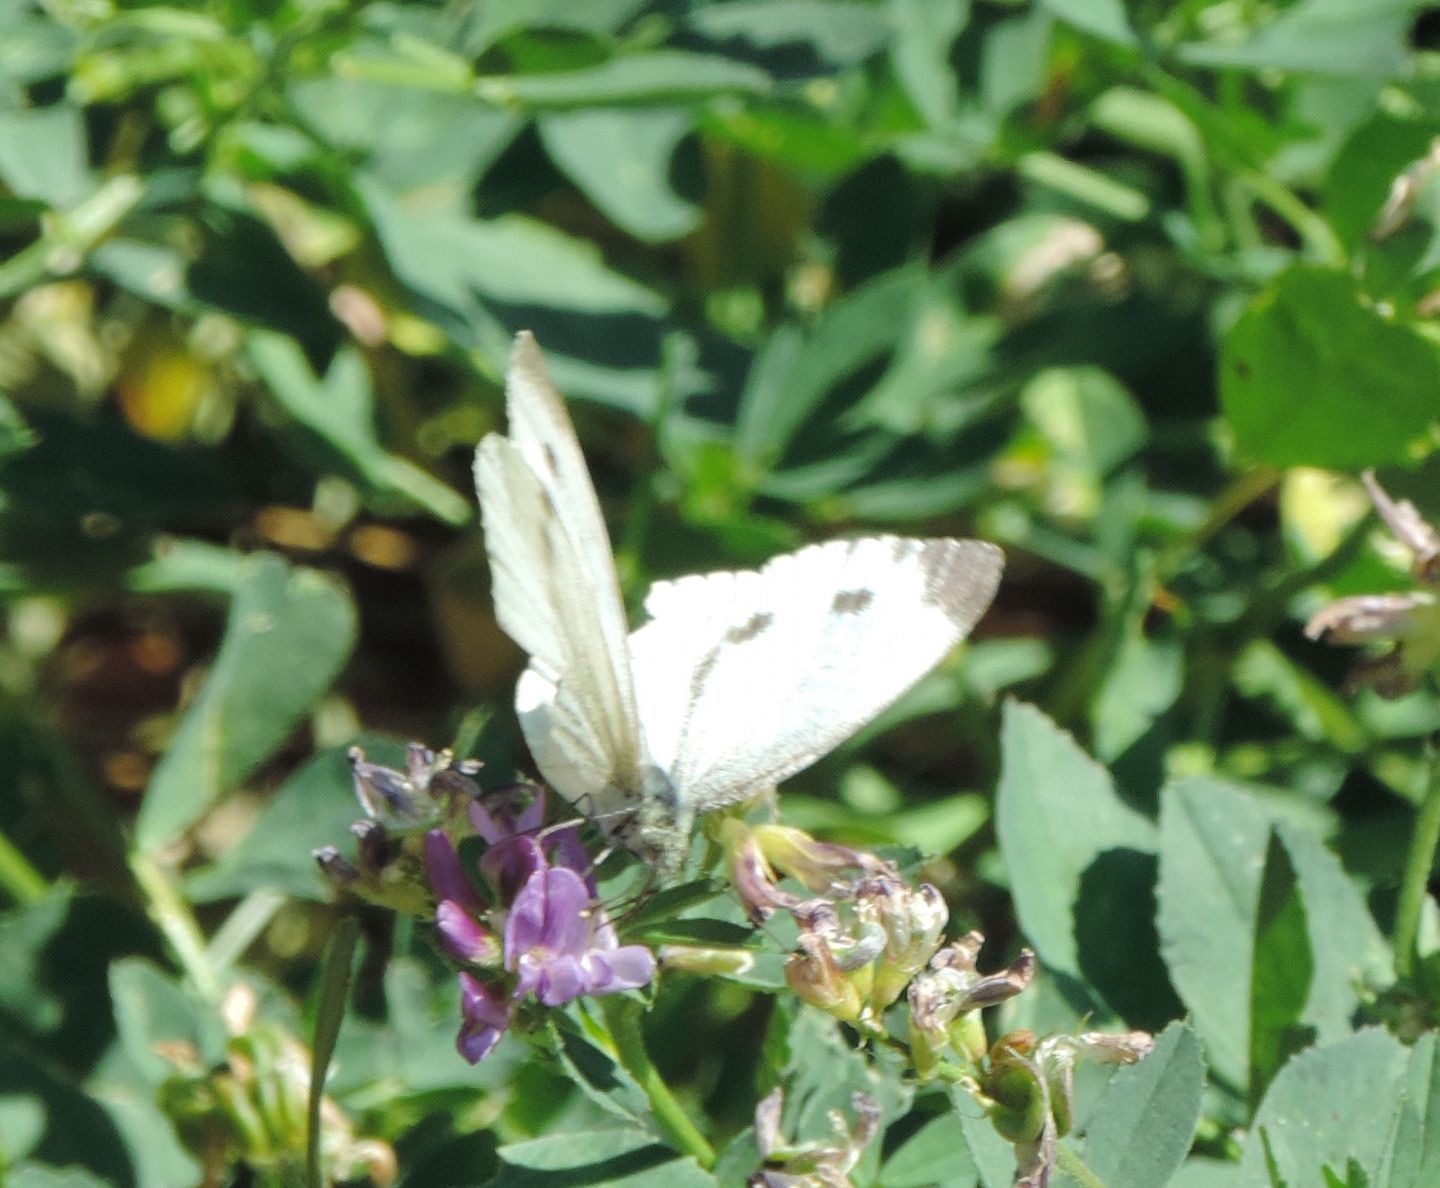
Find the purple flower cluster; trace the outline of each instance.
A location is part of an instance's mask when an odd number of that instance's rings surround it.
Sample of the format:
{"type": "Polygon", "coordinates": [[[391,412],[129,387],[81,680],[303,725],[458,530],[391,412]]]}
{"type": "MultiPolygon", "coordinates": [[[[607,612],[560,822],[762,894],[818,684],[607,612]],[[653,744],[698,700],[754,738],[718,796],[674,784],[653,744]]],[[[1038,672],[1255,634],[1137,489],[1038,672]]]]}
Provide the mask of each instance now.
{"type": "Polygon", "coordinates": [[[460,973],[463,1019],[457,1043],[461,1055],[474,1064],[488,1054],[509,1026],[517,1004],[529,999],[554,1008],[582,996],[608,994],[641,987],[653,978],[656,966],[652,952],[642,945],[622,945],[599,902],[588,859],[574,826],[542,833],[543,797],[538,791],[522,811],[510,805],[489,812],[477,799],[469,805],[470,824],[487,845],[478,863],[487,896],[468,879],[453,841],[443,829],[432,830],[425,838],[426,870],[437,901],[436,928],[442,945],[455,959],[477,969],[460,973]]]}

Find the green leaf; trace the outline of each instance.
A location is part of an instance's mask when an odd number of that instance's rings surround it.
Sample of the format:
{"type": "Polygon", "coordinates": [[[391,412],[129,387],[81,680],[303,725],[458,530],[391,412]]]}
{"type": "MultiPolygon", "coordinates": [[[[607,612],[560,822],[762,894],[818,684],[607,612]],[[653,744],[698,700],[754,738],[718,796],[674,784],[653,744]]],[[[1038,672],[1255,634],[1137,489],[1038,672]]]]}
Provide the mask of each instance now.
{"type": "Polygon", "coordinates": [[[539,134],[552,159],[609,219],[636,238],[649,242],[665,242],[687,234],[698,225],[702,212],[694,203],[678,195],[671,185],[672,160],[682,139],[692,131],[693,118],[684,110],[652,109],[648,110],[586,110],[548,115],[538,121],[539,134]]]}
{"type": "Polygon", "coordinates": [[[1166,1184],[1185,1157],[1200,1114],[1205,1083],[1205,1066],[1198,1038],[1185,1024],[1172,1023],[1157,1039],[1153,1052],[1136,1065],[1116,1070],[1086,1125],[1083,1162],[1107,1188],[1140,1188],[1166,1184]]]}
{"type": "Polygon", "coordinates": [[[770,76],[756,67],[726,58],[675,50],[656,50],[619,57],[588,69],[537,74],[484,77],[476,86],[480,97],[492,103],[542,109],[557,109],[627,103],[652,104],[705,99],[730,94],[760,94],[770,89],[770,76]]]}
{"type": "Polygon", "coordinates": [[[883,1164],[878,1184],[885,1188],[926,1188],[932,1184],[942,1188],[972,1188],[977,1183],[978,1173],[970,1156],[964,1127],[959,1116],[953,1110],[933,1118],[908,1137],[883,1164]]]}
{"type": "Polygon", "coordinates": [[[1263,813],[1241,794],[1211,780],[1195,778],[1172,784],[1161,792],[1159,884],[1157,925],[1170,978],[1190,1011],[1193,1025],[1206,1045],[1208,1061],[1217,1074],[1237,1088],[1248,1082],[1249,1000],[1254,943],[1253,930],[1269,824],[1263,813]]]}
{"type": "MultiPolygon", "coordinates": [[[[1053,971],[1083,977],[1076,913],[1101,903],[1114,905],[1125,896],[1125,872],[1109,864],[1112,857],[1126,853],[1142,856],[1154,853],[1154,825],[1119,800],[1108,773],[1037,709],[1024,703],[1006,702],[1001,733],[1002,768],[996,803],[996,828],[1022,929],[1044,964],[1053,971]],[[1090,887],[1097,900],[1081,904],[1081,891],[1087,875],[1101,878],[1101,885],[1090,887]],[[1106,886],[1108,873],[1120,880],[1106,886]]],[[[1112,937],[1112,946],[1117,952],[1126,948],[1123,937],[1112,937]]]]}
{"type": "Polygon", "coordinates": [[[1347,274],[1298,264],[1288,270],[1248,308],[1226,336],[1221,357],[1221,403],[1241,454],[1277,466],[1306,465],[1351,470],[1401,459],[1435,421],[1434,379],[1440,359],[1436,344],[1401,322],[1387,319],[1365,302],[1347,274]]]}
{"type": "Polygon", "coordinates": [[[842,0],[733,0],[727,3],[696,8],[689,17],[688,26],[708,39],[720,42],[741,41],[759,49],[792,50],[799,44],[808,47],[819,62],[831,67],[855,64],[877,52],[889,38],[891,28],[879,6],[842,0]]]}
{"type": "Polygon", "coordinates": [[[163,959],[160,943],[150,923],[134,909],[120,902],[62,888],[53,890],[43,899],[0,915],[0,949],[7,957],[0,965],[0,1015],[5,1021],[4,1034],[23,1039],[27,1047],[44,1052],[48,1068],[81,1076],[92,1068],[114,1039],[115,1026],[110,1004],[109,966],[119,957],[142,956],[157,961],[163,959]]]}
{"type": "Polygon", "coordinates": [[[1382,1030],[1368,1029],[1340,1042],[1300,1053],[1279,1072],[1254,1116],[1240,1163],[1231,1182],[1238,1188],[1271,1188],[1278,1183],[1294,1188],[1321,1188],[1325,1169],[1343,1173],[1353,1160],[1374,1183],[1386,1151],[1404,1088],[1408,1052],[1397,1040],[1382,1030]]]}
{"type": "Polygon", "coordinates": [[[1362,751],[1368,740],[1351,707],[1329,686],[1292,660],[1269,640],[1253,640],[1239,655],[1232,670],[1236,688],[1247,696],[1267,699],[1282,713],[1301,737],[1329,744],[1346,753],[1362,751]]]}
{"type": "Polygon", "coordinates": [[[226,1040],[220,1019],[153,963],[141,958],[125,958],[110,965],[109,984],[119,1038],[129,1060],[153,1088],[175,1071],[173,1065],[158,1054],[157,1045],[170,1041],[181,1041],[194,1048],[204,1062],[220,1060],[226,1040]]]}
{"type": "Polygon", "coordinates": [[[66,209],[78,202],[93,188],[87,165],[87,140],[83,112],[64,103],[42,108],[0,111],[0,178],[14,195],[42,200],[54,208],[66,209]]]}
{"type": "MultiPolygon", "coordinates": [[[[1162,790],[1158,925],[1164,958],[1216,1074],[1236,1088],[1249,1084],[1250,999],[1262,878],[1273,819],[1251,796],[1217,781],[1198,777],[1178,781],[1162,790]]],[[[1348,1035],[1364,981],[1382,985],[1392,971],[1389,951],[1359,892],[1336,859],[1313,834],[1286,822],[1278,826],[1306,908],[1306,931],[1316,969],[1300,1021],[1315,1028],[1322,1043],[1348,1035]]]]}
{"type": "MultiPolygon", "coordinates": [[[[354,790],[345,747],[336,747],[314,755],[275,791],[247,833],[221,853],[215,862],[190,874],[185,881],[186,896],[199,903],[240,896],[265,886],[296,898],[317,901],[329,900],[333,890],[314,863],[313,850],[330,844],[345,849],[350,843],[349,827],[362,815],[354,790]]],[[[357,740],[375,762],[403,759],[398,744],[369,737],[357,740]]]]}
{"type": "Polygon", "coordinates": [[[251,559],[249,575],[235,592],[221,648],[199,694],[187,711],[147,788],[136,825],[137,844],[151,854],[199,819],[220,796],[246,779],[286,738],[329,687],[349,655],[356,635],[355,610],[346,592],[317,570],[293,569],[277,557],[260,553],[251,559]]]}
{"type": "Polygon", "coordinates": [[[1135,45],[1136,38],[1121,0],[1043,0],[1043,6],[1058,18],[1100,38],[1124,45],[1135,45]]]}
{"type": "Polygon", "coordinates": [[[360,931],[357,919],[352,915],[341,920],[332,934],[326,948],[319,980],[319,996],[316,1005],[312,1040],[307,1125],[307,1177],[312,1188],[323,1188],[329,1181],[323,1170],[321,1160],[321,1115],[327,1076],[345,1014],[360,931]]]}
{"type": "Polygon", "coordinates": [[[1278,834],[1272,831],[1268,842],[1258,898],[1251,969],[1249,1067],[1251,1105],[1257,1105],[1265,1089],[1287,1059],[1314,1040],[1313,1032],[1300,1022],[1311,988],[1314,964],[1307,928],[1307,914],[1295,869],[1278,834]]]}
{"type": "Polygon", "coordinates": [[[909,312],[925,283],[922,271],[908,267],[880,275],[829,308],[813,332],[802,338],[793,328],[781,328],[758,354],[741,396],[735,425],[734,448],[738,457],[761,473],[782,458],[799,430],[832,394],[863,369],[886,357],[909,323],[909,312]]]}
{"type": "Polygon", "coordinates": [[[1359,4],[1346,0],[1301,0],[1277,11],[1244,38],[1237,38],[1231,29],[1215,41],[1186,43],[1177,49],[1186,62],[1208,66],[1311,71],[1332,75],[1357,75],[1378,78],[1401,70],[1406,62],[1415,10],[1413,0],[1370,0],[1359,4]]]}
{"type": "Polygon", "coordinates": [[[492,1188],[559,1188],[563,1186],[614,1185],[618,1188],[713,1188],[715,1181],[690,1158],[677,1158],[669,1148],[659,1145],[651,1135],[639,1129],[617,1126],[603,1130],[559,1133],[538,1139],[501,1146],[498,1152],[503,1166],[491,1184],[492,1188]]]}
{"type": "Polygon", "coordinates": [[[1423,1188],[1440,1182],[1440,1061],[1437,1057],[1437,1037],[1431,1033],[1420,1038],[1411,1051],[1404,1094],[1401,1101],[1399,1115],[1382,1173],[1375,1182],[1377,1188],[1423,1188]]]}
{"type": "Polygon", "coordinates": [[[958,104],[958,78],[950,59],[953,43],[970,17],[970,0],[891,0],[890,11],[896,32],[891,48],[891,58],[897,75],[911,100],[929,125],[942,126],[954,117],[958,104]]]}
{"type": "Polygon", "coordinates": [[[363,154],[366,171],[397,194],[423,191],[429,209],[468,210],[475,185],[524,126],[518,113],[481,106],[473,98],[429,90],[333,76],[300,80],[290,87],[289,95],[310,129],[347,153],[363,154]]]}
{"type": "Polygon", "coordinates": [[[325,375],[317,379],[297,342],[279,334],[256,332],[248,339],[248,355],[279,404],[323,446],[332,464],[371,494],[397,497],[456,527],[467,523],[473,515],[470,502],[410,460],[386,451],[379,441],[374,419],[374,395],[370,375],[358,351],[348,346],[335,354],[325,375]]]}
{"type": "Polygon", "coordinates": [[[495,360],[507,359],[514,330],[533,328],[544,349],[553,380],[567,397],[584,396],[649,415],[658,397],[654,374],[667,304],[656,292],[606,267],[596,246],[519,214],[483,221],[409,207],[373,180],[362,177],[358,186],[387,257],[398,278],[421,299],[426,311],[465,347],[479,347],[495,360]]]}

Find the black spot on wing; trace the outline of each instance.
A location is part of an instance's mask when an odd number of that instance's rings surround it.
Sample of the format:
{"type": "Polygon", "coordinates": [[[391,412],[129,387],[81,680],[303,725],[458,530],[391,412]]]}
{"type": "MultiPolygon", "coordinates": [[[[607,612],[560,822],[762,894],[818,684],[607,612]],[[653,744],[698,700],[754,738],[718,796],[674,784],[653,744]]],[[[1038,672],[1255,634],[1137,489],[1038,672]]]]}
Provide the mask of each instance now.
{"type": "Polygon", "coordinates": [[[865,588],[838,591],[832,601],[831,612],[838,615],[855,614],[862,612],[873,603],[875,595],[872,590],[865,588]]]}
{"type": "Polygon", "coordinates": [[[726,631],[724,638],[728,644],[738,644],[748,642],[756,638],[769,628],[774,620],[773,614],[766,612],[756,612],[745,623],[732,627],[726,631]]]}
{"type": "Polygon", "coordinates": [[[551,443],[545,441],[542,445],[542,451],[548,471],[552,474],[557,474],[560,468],[558,458],[551,443]]]}

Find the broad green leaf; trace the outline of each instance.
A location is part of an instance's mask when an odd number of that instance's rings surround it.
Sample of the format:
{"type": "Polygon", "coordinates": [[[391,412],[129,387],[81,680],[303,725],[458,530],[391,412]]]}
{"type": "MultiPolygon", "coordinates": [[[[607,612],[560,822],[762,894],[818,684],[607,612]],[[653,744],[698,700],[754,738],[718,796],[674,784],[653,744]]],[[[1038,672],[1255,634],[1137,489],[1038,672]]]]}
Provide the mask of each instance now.
{"type": "Polygon", "coordinates": [[[260,554],[251,559],[249,576],[235,592],[221,648],[202,688],[184,716],[148,786],[137,822],[137,843],[144,852],[154,852],[200,818],[227,791],[242,783],[287,737],[328,688],[349,655],[356,633],[355,611],[347,594],[327,576],[313,570],[293,569],[275,556],[260,554]]]}
{"type": "Polygon", "coordinates": [[[371,493],[401,499],[456,527],[470,521],[473,512],[469,501],[410,460],[385,450],[378,438],[374,417],[374,395],[370,375],[358,351],[347,346],[334,356],[324,377],[316,377],[296,341],[278,334],[258,332],[249,338],[248,354],[276,401],[321,444],[333,464],[371,493]]]}
{"type": "Polygon", "coordinates": [[[1421,1038],[1411,1050],[1406,1077],[1406,1087],[1382,1173],[1375,1181],[1377,1188],[1424,1188],[1440,1181],[1440,1061],[1437,1057],[1437,1038],[1432,1032],[1421,1038]]]}
{"type": "Polygon", "coordinates": [[[696,227],[703,211],[672,188],[671,177],[677,147],[692,128],[693,120],[689,112],[661,108],[649,110],[585,110],[547,115],[538,121],[539,134],[552,159],[602,212],[625,231],[647,242],[664,242],[685,235],[696,227]]]}
{"type": "Polygon", "coordinates": [[[43,1164],[25,1162],[15,1167],[7,1174],[6,1183],[12,1188],[113,1188],[114,1181],[94,1174],[72,1165],[61,1168],[43,1164]]]}
{"type": "Polygon", "coordinates": [[[1225,338],[1221,357],[1220,398],[1239,451],[1248,458],[1277,466],[1308,465],[1347,470],[1399,460],[1435,421],[1434,377],[1440,364],[1440,347],[1402,322],[1388,319],[1363,300],[1352,279],[1344,273],[1299,264],[1288,270],[1244,312],[1225,338]]]}
{"type": "Polygon", "coordinates": [[[964,1128],[956,1112],[945,1112],[927,1122],[905,1140],[883,1164],[878,1184],[884,1188],[927,1188],[932,1185],[942,1188],[972,1188],[977,1183],[978,1173],[970,1156],[964,1128]]]}
{"type": "MultiPolygon", "coordinates": [[[[1158,928],[1171,979],[1188,1008],[1215,1074],[1239,1089],[1249,1082],[1250,1002],[1259,897],[1273,816],[1249,795],[1217,781],[1198,777],[1178,781],[1162,790],[1158,928]]],[[[1308,831],[1283,822],[1278,827],[1306,909],[1306,930],[1315,968],[1301,1022],[1316,1029],[1320,1042],[1332,1042],[1347,1035],[1365,983],[1384,985],[1392,970],[1387,947],[1356,888],[1333,855],[1308,831]]]]}
{"type": "Polygon", "coordinates": [[[811,334],[803,338],[783,327],[758,354],[741,396],[735,430],[735,451],[742,460],[762,472],[784,456],[794,436],[834,390],[854,381],[858,372],[887,357],[909,322],[909,311],[921,291],[923,272],[907,267],[881,275],[830,308],[811,334]]]}
{"type": "MultiPolygon", "coordinates": [[[[0,1100],[30,1116],[30,1128],[37,1114],[45,1120],[40,1136],[20,1132],[30,1148],[15,1154],[38,1164],[71,1165],[77,1173],[94,1172],[104,1184],[135,1183],[135,1163],[109,1113],[74,1079],[42,1057],[46,1050],[21,1044],[0,1032],[0,1100]]],[[[32,1183],[44,1185],[43,1172],[36,1171],[32,1183]]],[[[26,1180],[6,1174],[6,1185],[26,1180]]]]}
{"type": "Polygon", "coordinates": [[[1089,911],[1110,912],[1114,936],[1088,938],[1100,946],[1105,939],[1117,959],[1136,938],[1124,935],[1117,915],[1128,898],[1149,893],[1135,885],[1155,847],[1154,825],[1119,799],[1107,772],[1036,708],[1019,702],[1006,703],[1001,734],[1002,769],[996,804],[996,830],[1023,932],[1047,968],[1074,977],[1084,977],[1080,935],[1089,911]]]}
{"type": "Polygon", "coordinates": [[[1258,1104],[1263,1092],[1287,1059],[1313,1040],[1313,1031],[1304,1027],[1300,1021],[1311,990],[1315,964],[1307,931],[1307,914],[1296,872],[1279,834],[1272,831],[1268,842],[1257,903],[1251,971],[1250,1005],[1249,1096],[1252,1106],[1258,1104]]]}
{"type": "Polygon", "coordinates": [[[1171,980],[1190,1011],[1192,1023],[1205,1045],[1208,1061],[1214,1072],[1235,1087],[1243,1087],[1248,1080],[1249,1009],[1255,914],[1270,823],[1260,809],[1240,793],[1208,779],[1183,780],[1161,790],[1160,865],[1157,924],[1171,980]]]}
{"type": "Polygon", "coordinates": [[[109,984],[119,1038],[128,1058],[152,1089],[174,1071],[174,1066],[160,1055],[156,1045],[179,1040],[193,1048],[205,1063],[217,1061],[222,1055],[225,1038],[219,1017],[209,1006],[198,1001],[190,992],[162,972],[154,963],[140,958],[126,958],[112,964],[109,973],[109,984]]]}
{"type": "Polygon", "coordinates": [[[1109,1188],[1146,1188],[1166,1184],[1183,1160],[1200,1116],[1206,1069],[1197,1037],[1185,1024],[1173,1023],[1157,1039],[1153,1052],[1136,1065],[1116,1070],[1087,1123],[1083,1152],[1084,1163],[1109,1188]]]}
{"type": "MultiPolygon", "coordinates": [[[[583,396],[648,414],[657,398],[654,368],[660,356],[661,321],[667,306],[658,293],[606,267],[596,246],[519,214],[480,221],[409,207],[372,179],[360,178],[359,187],[390,265],[399,279],[421,299],[427,315],[435,318],[462,346],[481,349],[498,362],[508,357],[513,331],[529,328],[537,332],[555,383],[567,397],[583,396]]],[[[679,383],[686,388],[694,377],[684,376],[679,383]]]]}
{"type": "Polygon", "coordinates": [[[0,949],[7,957],[0,965],[0,1010],[5,1021],[4,1035],[23,1038],[27,1047],[45,1054],[47,1066],[57,1074],[65,1071],[79,1077],[90,1070],[110,1046],[115,1034],[108,975],[112,961],[133,955],[163,961],[162,948],[152,926],[137,910],[121,902],[59,888],[38,901],[0,915],[0,949]]]}
{"type": "Polygon", "coordinates": [[[65,209],[80,201],[92,187],[87,166],[87,140],[83,114],[78,108],[62,103],[28,110],[0,110],[0,179],[15,196],[39,199],[56,208],[65,209]]]}
{"type": "Polygon", "coordinates": [[[475,185],[523,126],[518,113],[484,107],[471,98],[428,90],[332,76],[300,80],[289,89],[291,98],[311,129],[340,149],[363,154],[366,171],[398,194],[422,191],[428,208],[459,212],[468,208],[475,185]]]}
{"type": "Polygon", "coordinates": [[[1325,742],[1346,753],[1360,752],[1367,743],[1365,732],[1350,706],[1330,687],[1291,659],[1269,640],[1253,640],[1237,658],[1232,671],[1236,688],[1245,695],[1268,700],[1283,714],[1300,736],[1319,742],[1325,742]]]}
{"type": "Polygon", "coordinates": [[[602,1130],[560,1133],[541,1138],[502,1146],[498,1153],[503,1166],[491,1184],[493,1188],[552,1188],[613,1185],[617,1188],[711,1188],[716,1182],[691,1159],[679,1157],[643,1130],[617,1126],[602,1130]]]}
{"type": "Polygon", "coordinates": [[[1296,1056],[1274,1079],[1251,1124],[1240,1164],[1231,1181],[1237,1188],[1270,1188],[1281,1183],[1291,1188],[1324,1188],[1326,1171],[1344,1176],[1351,1161],[1358,1165],[1373,1184],[1382,1164],[1404,1091],[1408,1051],[1385,1031],[1369,1029],[1332,1045],[1310,1049],[1296,1056]]]}
{"type": "Polygon", "coordinates": [[[1095,749],[1098,757],[1113,764],[1144,740],[1160,718],[1174,706],[1184,688],[1184,655],[1179,639],[1148,637],[1136,623],[1122,638],[1094,698],[1091,711],[1095,749]]]}
{"type": "Polygon", "coordinates": [[[1386,111],[1378,111],[1354,129],[1333,161],[1324,183],[1325,209],[1329,221],[1350,248],[1358,247],[1375,227],[1394,181],[1408,168],[1424,157],[1440,127],[1431,119],[1404,118],[1386,111]]]}
{"type": "Polygon", "coordinates": [[[1257,24],[1248,38],[1238,39],[1231,32],[1213,41],[1187,43],[1179,47],[1179,55],[1188,62],[1216,67],[1267,68],[1380,78],[1404,67],[1415,8],[1411,0],[1367,0],[1363,4],[1344,0],[1301,0],[1274,13],[1273,18],[1257,24]]]}
{"type": "Polygon", "coordinates": [[[911,101],[930,126],[941,125],[953,118],[958,104],[958,79],[950,58],[952,44],[970,17],[970,0],[890,0],[889,9],[896,33],[890,51],[895,70],[911,101]]]}
{"type": "Polygon", "coordinates": [[[1044,7],[1058,18],[1100,38],[1125,45],[1136,44],[1135,34],[1131,26],[1122,0],[1044,0],[1044,7]]]}
{"type": "MultiPolygon", "coordinates": [[[[351,843],[349,826],[363,816],[354,792],[345,748],[334,748],[313,756],[275,791],[247,833],[218,856],[216,862],[189,875],[185,883],[187,896],[199,902],[242,896],[261,887],[273,888],[296,898],[320,901],[329,899],[333,891],[316,866],[312,850],[331,844],[345,851],[351,843]]],[[[369,758],[378,762],[401,761],[404,756],[397,744],[382,745],[378,739],[360,740],[369,758]]]]}
{"type": "Polygon", "coordinates": [[[793,73],[820,73],[831,67],[855,64],[879,50],[889,38],[890,28],[883,11],[875,5],[844,0],[733,0],[729,3],[696,7],[686,23],[701,36],[719,43],[743,42],[762,50],[785,50],[793,53],[796,46],[805,45],[816,60],[812,70],[797,65],[793,73]]]}
{"type": "Polygon", "coordinates": [[[705,99],[723,95],[764,93],[770,86],[770,76],[756,67],[724,57],[662,49],[619,57],[588,69],[531,74],[493,75],[481,79],[476,88],[481,99],[506,106],[516,104],[536,109],[562,109],[614,104],[658,104],[705,99]]]}

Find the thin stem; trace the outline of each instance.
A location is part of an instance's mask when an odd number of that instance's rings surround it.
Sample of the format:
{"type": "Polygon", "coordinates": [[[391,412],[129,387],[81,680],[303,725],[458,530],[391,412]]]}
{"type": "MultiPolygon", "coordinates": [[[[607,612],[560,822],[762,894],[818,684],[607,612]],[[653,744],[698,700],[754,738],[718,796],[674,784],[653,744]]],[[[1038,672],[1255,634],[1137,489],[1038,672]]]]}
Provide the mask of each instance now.
{"type": "Polygon", "coordinates": [[[1310,208],[1292,191],[1281,182],[1267,174],[1257,171],[1242,171],[1238,176],[1256,198],[1287,223],[1313,253],[1325,263],[1337,266],[1344,265],[1346,258],[1344,248],[1327,221],[1310,208]]]}
{"type": "Polygon", "coordinates": [[[168,942],[175,958],[203,997],[211,1001],[218,1001],[222,993],[220,979],[212,964],[204,936],[188,906],[177,890],[170,877],[154,860],[136,851],[130,855],[129,864],[137,883],[146,897],[149,914],[168,942]]]}
{"type": "Polygon", "coordinates": [[[1205,522],[1192,532],[1165,550],[1157,561],[1157,573],[1162,582],[1174,575],[1191,554],[1198,550],[1251,504],[1277,487],[1284,475],[1281,471],[1268,467],[1258,467],[1242,474],[1217,497],[1205,522]]]}
{"type": "Polygon", "coordinates": [[[1403,877],[1396,914],[1393,941],[1397,975],[1406,979],[1414,973],[1416,954],[1415,950],[1421,912],[1437,846],[1440,842],[1440,756],[1432,755],[1429,782],[1417,815],[1403,877]]]}
{"type": "Polygon", "coordinates": [[[260,888],[245,896],[217,930],[208,945],[208,964],[217,971],[224,971],[236,961],[263,930],[286,900],[285,894],[272,888],[260,888]]]}
{"type": "Polygon", "coordinates": [[[48,882],[32,865],[4,834],[0,832],[0,885],[18,905],[28,904],[43,898],[50,888],[48,882]]]}
{"type": "Polygon", "coordinates": [[[657,1125],[665,1137],[679,1150],[691,1156],[707,1171],[715,1165],[716,1157],[714,1149],[683,1109],[660,1077],[645,1048],[640,1026],[641,1005],[631,999],[614,996],[600,999],[601,1007],[621,1064],[638,1082],[648,1098],[657,1125]]]}
{"type": "Polygon", "coordinates": [[[1077,1184],[1084,1188],[1105,1188],[1103,1181],[1091,1171],[1073,1150],[1062,1143],[1057,1145],[1057,1161],[1060,1168],[1077,1184]]]}

